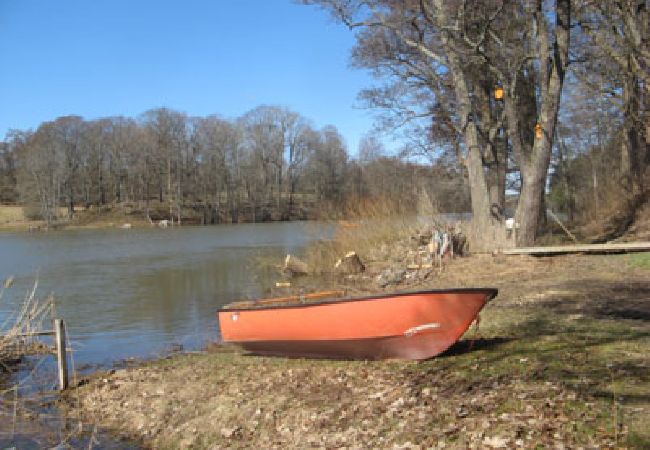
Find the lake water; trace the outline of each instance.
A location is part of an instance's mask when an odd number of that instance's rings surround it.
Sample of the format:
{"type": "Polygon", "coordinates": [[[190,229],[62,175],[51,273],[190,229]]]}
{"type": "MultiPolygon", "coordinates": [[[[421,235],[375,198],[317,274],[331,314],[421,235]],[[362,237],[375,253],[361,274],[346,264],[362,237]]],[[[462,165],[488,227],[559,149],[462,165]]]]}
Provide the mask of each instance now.
{"type": "Polygon", "coordinates": [[[118,360],[131,357],[144,358],[159,356],[178,344],[185,349],[195,349],[218,338],[218,325],[215,313],[220,306],[234,300],[259,297],[279,279],[279,274],[259,264],[259,256],[279,262],[286,253],[300,253],[308,243],[331,233],[327,226],[310,223],[249,224],[138,230],[91,230],[20,234],[0,234],[0,281],[13,274],[17,280],[0,304],[0,322],[10,308],[25,295],[37,277],[39,282],[39,295],[44,298],[50,291],[55,294],[57,315],[64,318],[74,351],[74,360],[77,365],[107,366],[118,360]]]}

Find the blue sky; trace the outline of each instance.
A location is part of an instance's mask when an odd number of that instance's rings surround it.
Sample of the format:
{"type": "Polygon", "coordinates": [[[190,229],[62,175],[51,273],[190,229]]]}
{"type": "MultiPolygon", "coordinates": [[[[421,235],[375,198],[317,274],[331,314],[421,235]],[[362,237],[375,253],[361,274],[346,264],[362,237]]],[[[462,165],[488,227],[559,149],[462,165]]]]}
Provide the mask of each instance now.
{"type": "Polygon", "coordinates": [[[0,0],[0,139],[10,128],[27,129],[62,115],[77,114],[89,119],[116,115],[135,116],[151,108],[165,106],[193,115],[219,114],[232,119],[261,104],[285,105],[312,120],[316,127],[334,124],[346,139],[350,151],[355,154],[360,137],[372,128],[372,112],[359,108],[356,97],[359,90],[372,84],[369,74],[349,68],[349,54],[354,41],[353,33],[331,20],[327,13],[313,6],[303,6],[288,0],[57,0],[0,0]]]}

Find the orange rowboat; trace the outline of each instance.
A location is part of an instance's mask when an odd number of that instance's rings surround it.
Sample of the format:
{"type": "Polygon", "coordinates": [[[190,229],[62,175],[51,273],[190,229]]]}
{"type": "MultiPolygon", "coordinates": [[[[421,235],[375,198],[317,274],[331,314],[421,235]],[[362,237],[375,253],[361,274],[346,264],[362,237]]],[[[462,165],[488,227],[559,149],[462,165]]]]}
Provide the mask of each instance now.
{"type": "MultiPolygon", "coordinates": [[[[358,298],[347,298],[307,303],[282,304],[289,298],[267,300],[230,305],[218,311],[218,316],[223,342],[237,344],[253,354],[297,357],[360,359],[407,359],[418,360],[431,358],[443,352],[458,340],[467,330],[485,304],[497,295],[498,290],[490,288],[472,288],[398,293],[358,298]]],[[[312,294],[310,298],[318,298],[319,294],[312,294]]]]}

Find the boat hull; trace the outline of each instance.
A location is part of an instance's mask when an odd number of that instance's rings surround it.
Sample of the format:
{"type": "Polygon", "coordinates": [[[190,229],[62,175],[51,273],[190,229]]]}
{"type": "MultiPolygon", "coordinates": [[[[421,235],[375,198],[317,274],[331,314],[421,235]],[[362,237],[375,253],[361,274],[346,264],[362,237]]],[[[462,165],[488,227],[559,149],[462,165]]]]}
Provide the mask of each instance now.
{"type": "Polygon", "coordinates": [[[296,357],[351,359],[427,359],[442,353],[460,338],[469,327],[487,301],[496,295],[496,289],[465,289],[413,292],[371,297],[345,299],[334,301],[283,306],[272,306],[255,309],[223,309],[218,312],[223,342],[239,345],[253,354],[296,357]]]}

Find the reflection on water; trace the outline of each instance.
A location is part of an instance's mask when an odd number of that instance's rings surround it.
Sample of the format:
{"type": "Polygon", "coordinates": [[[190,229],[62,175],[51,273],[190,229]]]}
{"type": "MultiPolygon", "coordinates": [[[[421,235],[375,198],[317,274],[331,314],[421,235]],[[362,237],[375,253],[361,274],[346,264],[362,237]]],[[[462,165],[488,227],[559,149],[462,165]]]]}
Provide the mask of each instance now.
{"type": "MultiPolygon", "coordinates": [[[[38,273],[39,291],[43,296],[51,291],[55,292],[58,315],[65,318],[75,351],[75,363],[107,364],[117,359],[131,357],[150,357],[162,352],[172,344],[181,344],[186,348],[194,348],[219,336],[215,312],[219,306],[234,300],[259,296],[276,280],[277,275],[255,264],[255,256],[262,252],[279,260],[285,252],[298,252],[312,240],[330,234],[327,227],[304,223],[275,223],[158,230],[93,230],[0,235],[0,280],[12,274],[16,276],[16,284],[10,297],[16,302],[30,287],[38,273]]],[[[0,306],[0,321],[11,306],[6,298],[0,306]]]]}

